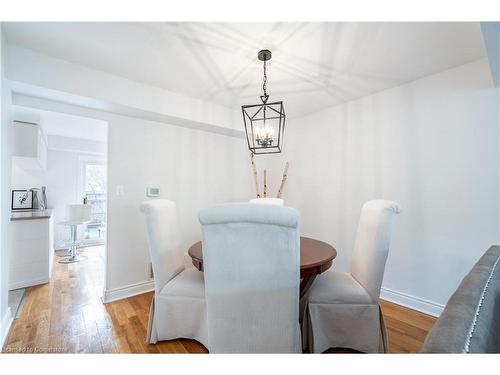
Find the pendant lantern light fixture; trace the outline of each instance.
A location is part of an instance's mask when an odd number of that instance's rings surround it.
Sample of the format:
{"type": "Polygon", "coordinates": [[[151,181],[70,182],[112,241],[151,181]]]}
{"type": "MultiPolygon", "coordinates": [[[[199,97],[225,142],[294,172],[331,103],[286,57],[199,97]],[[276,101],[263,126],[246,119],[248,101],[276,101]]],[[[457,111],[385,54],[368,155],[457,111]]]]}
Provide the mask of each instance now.
{"type": "Polygon", "coordinates": [[[242,105],[242,111],[246,135],[248,146],[252,154],[261,154],[280,153],[282,149],[285,120],[285,114],[282,101],[274,102],[269,102],[269,97],[266,85],[267,81],[266,68],[266,62],[270,60],[272,56],[271,50],[262,50],[258,52],[258,59],[263,62],[263,95],[260,96],[261,104],[247,105],[242,105]]]}

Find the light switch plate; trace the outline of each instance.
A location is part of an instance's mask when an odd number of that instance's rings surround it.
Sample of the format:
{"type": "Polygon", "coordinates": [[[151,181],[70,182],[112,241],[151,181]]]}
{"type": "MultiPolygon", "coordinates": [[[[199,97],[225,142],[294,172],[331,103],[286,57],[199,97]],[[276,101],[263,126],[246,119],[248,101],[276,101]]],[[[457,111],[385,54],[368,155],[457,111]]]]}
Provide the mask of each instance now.
{"type": "Polygon", "coordinates": [[[116,195],[119,196],[124,196],[125,194],[124,186],[122,185],[117,185],[116,188],[116,195]]]}
{"type": "Polygon", "coordinates": [[[146,188],[148,189],[147,190],[146,195],[149,197],[159,197],[160,195],[160,188],[158,187],[150,186],[146,188]]]}

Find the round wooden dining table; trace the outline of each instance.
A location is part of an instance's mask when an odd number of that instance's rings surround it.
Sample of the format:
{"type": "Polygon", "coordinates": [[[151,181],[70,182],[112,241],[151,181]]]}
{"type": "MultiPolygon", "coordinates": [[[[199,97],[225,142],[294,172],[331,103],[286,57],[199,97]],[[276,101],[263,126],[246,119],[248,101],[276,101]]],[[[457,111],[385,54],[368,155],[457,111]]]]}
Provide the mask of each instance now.
{"type": "MultiPolygon", "coordinates": [[[[311,286],[316,276],[329,269],[337,255],[336,249],[332,246],[322,241],[306,237],[300,237],[300,276],[301,280],[300,285],[300,298],[302,298],[307,292],[311,286]]],[[[203,261],[202,242],[200,241],[194,244],[189,248],[188,253],[192,260],[193,265],[199,270],[203,272],[203,261]]]]}

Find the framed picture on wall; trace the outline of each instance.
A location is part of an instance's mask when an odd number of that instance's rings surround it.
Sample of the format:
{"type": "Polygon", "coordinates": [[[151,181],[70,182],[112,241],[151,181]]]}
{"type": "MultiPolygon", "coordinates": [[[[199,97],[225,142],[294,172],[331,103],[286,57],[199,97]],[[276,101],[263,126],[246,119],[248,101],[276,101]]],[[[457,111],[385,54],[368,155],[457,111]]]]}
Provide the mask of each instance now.
{"type": "Polygon", "coordinates": [[[32,209],[33,207],[33,192],[29,190],[12,190],[12,200],[11,209],[14,210],[23,210],[32,209]]]}

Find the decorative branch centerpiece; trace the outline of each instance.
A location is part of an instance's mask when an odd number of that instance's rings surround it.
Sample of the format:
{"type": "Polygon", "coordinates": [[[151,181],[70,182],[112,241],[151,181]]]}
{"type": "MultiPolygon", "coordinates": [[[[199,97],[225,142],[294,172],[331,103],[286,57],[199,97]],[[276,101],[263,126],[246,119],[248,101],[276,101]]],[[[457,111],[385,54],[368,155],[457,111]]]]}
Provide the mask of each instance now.
{"type": "MultiPolygon", "coordinates": [[[[251,157],[251,165],[254,178],[256,193],[256,198],[261,198],[260,190],[259,189],[258,174],[256,164],[254,159],[254,155],[252,152],[251,157]]],[[[286,162],[277,194],[276,193],[276,198],[281,199],[285,185],[287,179],[289,166],[289,162],[286,162]]],[[[267,177],[267,169],[263,169],[263,193],[262,198],[268,198],[267,177]]]]}
{"type": "Polygon", "coordinates": [[[286,162],[284,171],[282,177],[281,183],[277,194],[277,198],[281,198],[285,184],[287,179],[289,164],[289,162],[286,162]]]}
{"type": "Polygon", "coordinates": [[[254,155],[252,152],[251,157],[252,170],[254,175],[255,186],[257,195],[257,198],[260,198],[260,196],[258,182],[258,178],[256,166],[254,159],[254,155]]]}

